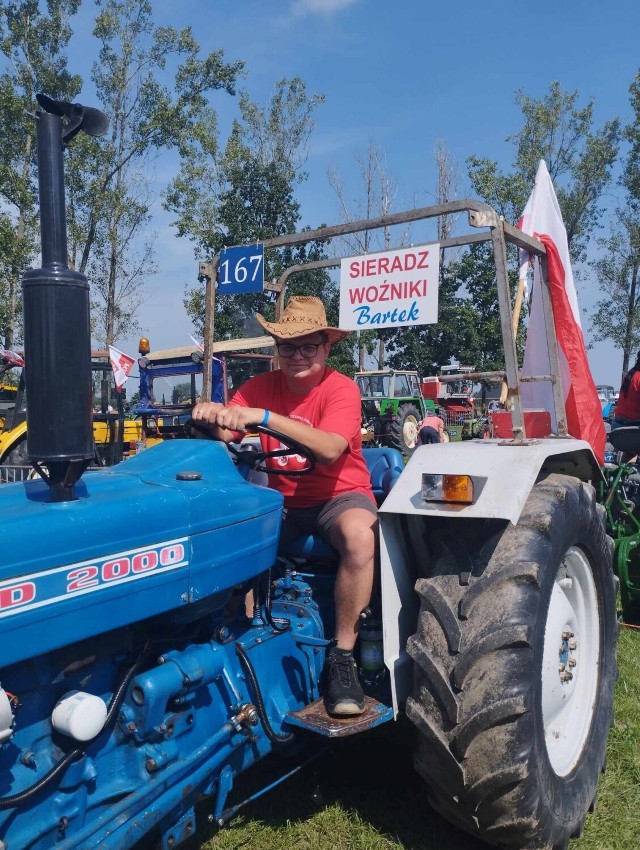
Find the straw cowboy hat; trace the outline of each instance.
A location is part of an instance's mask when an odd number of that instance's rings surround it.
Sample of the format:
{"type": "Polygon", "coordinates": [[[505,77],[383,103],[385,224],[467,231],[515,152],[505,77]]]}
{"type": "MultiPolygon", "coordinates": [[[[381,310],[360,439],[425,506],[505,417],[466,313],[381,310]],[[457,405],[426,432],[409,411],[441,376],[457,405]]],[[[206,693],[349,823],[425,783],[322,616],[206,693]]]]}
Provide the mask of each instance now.
{"type": "Polygon", "coordinates": [[[323,302],[319,298],[312,296],[295,296],[291,297],[278,322],[268,322],[259,312],[256,316],[257,320],[267,333],[282,340],[289,340],[317,332],[322,332],[327,335],[329,343],[335,343],[345,338],[351,332],[328,326],[323,302]]]}

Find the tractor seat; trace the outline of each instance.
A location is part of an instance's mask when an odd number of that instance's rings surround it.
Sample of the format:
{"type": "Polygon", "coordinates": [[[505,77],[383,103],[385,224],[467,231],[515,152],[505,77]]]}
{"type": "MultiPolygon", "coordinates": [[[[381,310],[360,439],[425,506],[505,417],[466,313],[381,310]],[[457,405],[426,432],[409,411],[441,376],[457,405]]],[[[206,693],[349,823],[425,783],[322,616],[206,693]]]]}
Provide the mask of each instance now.
{"type": "Polygon", "coordinates": [[[613,446],[616,451],[620,451],[637,453],[640,452],[640,426],[626,426],[613,429],[607,436],[608,442],[613,446]]]}
{"type": "MultiPolygon", "coordinates": [[[[384,500],[404,469],[403,455],[397,450],[392,448],[364,448],[362,453],[368,468],[376,504],[381,505],[384,500]]],[[[287,544],[282,554],[290,558],[314,558],[325,560],[336,558],[336,551],[329,544],[319,537],[312,535],[302,535],[287,544]]]]}

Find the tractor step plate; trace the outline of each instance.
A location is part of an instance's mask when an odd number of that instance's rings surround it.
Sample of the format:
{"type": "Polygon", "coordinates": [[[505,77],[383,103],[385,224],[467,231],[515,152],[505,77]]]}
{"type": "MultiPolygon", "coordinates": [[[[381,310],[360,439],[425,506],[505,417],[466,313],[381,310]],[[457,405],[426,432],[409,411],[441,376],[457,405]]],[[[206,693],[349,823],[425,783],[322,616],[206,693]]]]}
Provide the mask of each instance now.
{"type": "Polygon", "coordinates": [[[287,714],[286,719],[289,724],[329,737],[343,737],[360,733],[393,719],[393,709],[369,696],[365,696],[365,706],[363,714],[341,718],[330,716],[326,711],[323,700],[319,699],[297,711],[287,714]]]}

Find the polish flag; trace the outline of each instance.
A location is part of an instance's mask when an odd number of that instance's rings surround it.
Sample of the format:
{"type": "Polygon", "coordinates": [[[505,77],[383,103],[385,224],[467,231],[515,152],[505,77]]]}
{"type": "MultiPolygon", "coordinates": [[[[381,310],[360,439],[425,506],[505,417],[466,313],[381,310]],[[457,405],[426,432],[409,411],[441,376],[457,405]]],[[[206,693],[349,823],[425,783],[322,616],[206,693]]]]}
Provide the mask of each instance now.
{"type": "MultiPolygon", "coordinates": [[[[541,240],[546,247],[550,296],[560,364],[560,380],[565,402],[567,429],[570,435],[589,442],[599,463],[604,463],[605,433],[600,402],[590,370],[581,325],[577,294],[572,273],[566,232],[557,198],[545,162],[541,159],[536,175],[534,188],[519,222],[520,230],[541,240]]],[[[549,352],[542,307],[540,262],[534,264],[534,276],[523,369],[523,375],[550,374],[549,352]]],[[[524,408],[541,408],[553,412],[552,389],[549,382],[525,383],[521,389],[524,408]]],[[[521,263],[529,261],[529,255],[521,251],[521,263]]]]}
{"type": "Polygon", "coordinates": [[[4,349],[0,349],[0,359],[6,363],[10,364],[14,366],[24,367],[24,361],[23,357],[19,353],[9,350],[4,349]]]}
{"type": "Polygon", "coordinates": [[[130,374],[135,362],[135,359],[113,347],[109,345],[109,355],[114,375],[114,379],[117,391],[120,392],[130,374]]]}

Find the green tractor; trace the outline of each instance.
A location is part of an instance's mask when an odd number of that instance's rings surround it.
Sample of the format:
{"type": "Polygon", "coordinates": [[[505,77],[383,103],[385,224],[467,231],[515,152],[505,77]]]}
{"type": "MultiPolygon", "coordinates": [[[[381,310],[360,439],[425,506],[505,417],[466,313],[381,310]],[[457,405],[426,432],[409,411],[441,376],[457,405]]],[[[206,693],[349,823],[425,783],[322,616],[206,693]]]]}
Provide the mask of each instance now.
{"type": "Polygon", "coordinates": [[[419,443],[418,435],[420,423],[428,412],[436,412],[435,402],[422,396],[420,379],[417,371],[397,370],[386,370],[364,371],[355,374],[355,380],[361,393],[363,420],[363,443],[370,446],[386,446],[398,449],[406,457],[410,456],[419,443]]]}

